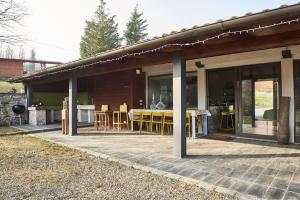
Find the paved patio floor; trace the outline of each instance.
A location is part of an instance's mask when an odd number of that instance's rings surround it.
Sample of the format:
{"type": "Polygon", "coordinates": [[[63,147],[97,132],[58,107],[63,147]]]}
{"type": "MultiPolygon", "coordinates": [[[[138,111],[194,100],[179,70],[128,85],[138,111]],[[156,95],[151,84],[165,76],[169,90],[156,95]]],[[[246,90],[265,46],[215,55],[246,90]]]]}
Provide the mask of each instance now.
{"type": "Polygon", "coordinates": [[[211,186],[213,188],[225,188],[225,191],[229,191],[237,194],[245,198],[288,199],[300,199],[300,148],[296,146],[285,147],[270,143],[237,139],[229,142],[205,139],[187,139],[187,148],[188,157],[183,159],[178,159],[172,155],[173,145],[173,140],[172,136],[125,134],[86,133],[82,128],[79,135],[75,136],[65,136],[56,131],[52,132],[36,133],[34,135],[44,139],[53,141],[73,147],[83,149],[108,155],[111,157],[128,161],[141,165],[157,169],[169,173],[191,178],[198,181],[200,185],[203,184],[211,186]]]}

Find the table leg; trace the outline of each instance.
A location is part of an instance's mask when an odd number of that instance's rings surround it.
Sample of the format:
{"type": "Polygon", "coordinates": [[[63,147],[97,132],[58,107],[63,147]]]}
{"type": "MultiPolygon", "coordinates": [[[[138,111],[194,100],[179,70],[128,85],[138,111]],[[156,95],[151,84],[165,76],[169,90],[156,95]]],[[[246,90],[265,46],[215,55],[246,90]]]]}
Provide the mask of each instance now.
{"type": "Polygon", "coordinates": [[[196,122],[195,118],[197,117],[193,116],[192,117],[192,138],[195,139],[196,137],[196,122]]]}
{"type": "Polygon", "coordinates": [[[208,121],[207,115],[203,115],[203,133],[206,137],[208,134],[208,123],[207,125],[208,121]]]}
{"type": "Polygon", "coordinates": [[[91,123],[91,112],[92,111],[88,110],[88,123],[91,123]]]}
{"type": "Polygon", "coordinates": [[[131,132],[133,132],[133,118],[131,118],[131,132]]]}

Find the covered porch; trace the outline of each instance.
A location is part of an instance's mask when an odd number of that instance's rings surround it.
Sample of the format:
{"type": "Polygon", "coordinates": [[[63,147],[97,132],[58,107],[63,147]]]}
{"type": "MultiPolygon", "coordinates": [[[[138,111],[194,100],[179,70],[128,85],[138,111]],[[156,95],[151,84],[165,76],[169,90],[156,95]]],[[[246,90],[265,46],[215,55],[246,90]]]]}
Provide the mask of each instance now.
{"type": "MultiPolygon", "coordinates": [[[[249,76],[253,79],[270,78],[269,74],[280,84],[277,92],[278,96],[287,96],[291,98],[290,109],[290,142],[294,143],[295,130],[294,79],[294,59],[300,59],[300,36],[299,15],[300,5],[294,6],[251,15],[185,30],[149,40],[130,46],[110,51],[88,58],[68,63],[34,74],[21,77],[13,80],[24,82],[26,86],[28,107],[32,105],[35,92],[40,92],[47,96],[56,92],[60,94],[53,98],[62,102],[64,96],[68,96],[69,101],[68,114],[69,130],[68,134],[73,136],[77,135],[77,104],[93,105],[97,111],[103,105],[109,105],[111,111],[118,111],[121,104],[126,103],[128,109],[150,109],[153,97],[157,104],[156,98],[164,95],[164,102],[173,113],[173,145],[167,149],[173,148],[173,154],[181,158],[187,156],[186,129],[186,117],[188,109],[208,110],[212,107],[211,100],[210,86],[215,85],[225,77],[221,76],[210,84],[208,80],[210,70],[217,69],[243,68],[247,66],[251,72],[249,76]],[[276,73],[266,73],[266,77],[253,77],[253,74],[260,74],[260,65],[268,65],[268,63],[276,65],[276,73]],[[170,84],[160,85],[158,94],[155,90],[153,80],[158,76],[168,76],[167,80],[170,84]],[[283,53],[287,50],[291,54],[287,57],[283,57],[283,53]],[[189,88],[196,88],[195,92],[189,88]]],[[[225,107],[233,106],[232,119],[233,134],[239,134],[243,130],[241,126],[245,120],[242,109],[241,93],[235,93],[236,100],[226,99],[225,107]]],[[[231,89],[241,92],[242,78],[237,79],[234,71],[231,89]]],[[[221,97],[227,96],[220,89],[221,97]]],[[[277,124],[278,119],[272,118],[277,124]]],[[[238,71],[240,78],[242,72],[238,71]]],[[[251,123],[254,128],[256,123],[251,123]]],[[[62,106],[56,109],[60,111],[62,106]]]]}

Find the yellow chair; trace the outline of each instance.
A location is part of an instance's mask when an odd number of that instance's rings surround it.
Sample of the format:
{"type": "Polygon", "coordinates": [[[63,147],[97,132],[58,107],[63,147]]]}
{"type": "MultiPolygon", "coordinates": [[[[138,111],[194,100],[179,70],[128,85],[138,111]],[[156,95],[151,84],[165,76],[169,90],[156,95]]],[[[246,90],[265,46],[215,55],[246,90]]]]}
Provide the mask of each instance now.
{"type": "Polygon", "coordinates": [[[141,132],[143,125],[144,123],[146,127],[146,129],[148,132],[152,132],[152,113],[150,112],[142,112],[141,115],[140,130],[141,132]]]}
{"type": "Polygon", "coordinates": [[[186,118],[187,122],[186,120],[186,126],[188,129],[189,137],[191,137],[191,120],[192,116],[191,118],[191,113],[187,112],[186,114],[186,118]]]}
{"type": "MultiPolygon", "coordinates": [[[[171,134],[172,132],[172,128],[174,123],[173,122],[173,113],[164,113],[163,122],[162,135],[165,127],[166,125],[167,127],[168,134],[171,134]]],[[[188,128],[189,137],[191,137],[191,113],[187,112],[186,115],[186,128],[188,128]]]]}
{"type": "Polygon", "coordinates": [[[152,126],[151,128],[153,128],[153,125],[156,125],[156,131],[161,132],[162,134],[163,128],[162,130],[163,120],[163,113],[161,112],[152,112],[151,120],[152,126]]]}
{"type": "Polygon", "coordinates": [[[122,125],[126,125],[128,131],[129,129],[129,121],[127,107],[126,103],[122,104],[124,105],[120,105],[120,107],[119,111],[113,111],[113,129],[115,129],[117,125],[117,129],[119,132],[121,127],[122,129],[122,125]],[[123,115],[124,116],[125,114],[125,119],[124,119],[123,115]],[[123,119],[125,120],[123,121],[122,121],[123,119]]]}
{"type": "Polygon", "coordinates": [[[234,124],[234,117],[233,117],[235,114],[235,110],[233,109],[229,109],[229,111],[225,111],[221,112],[220,128],[220,130],[233,130],[235,129],[234,124]],[[226,125],[227,126],[223,127],[223,122],[226,117],[226,125]],[[229,118],[231,122],[231,126],[230,128],[229,122],[229,118]]]}
{"type": "MultiPolygon", "coordinates": [[[[132,125],[134,125],[134,121],[135,122],[138,124],[139,130],[140,132],[141,130],[141,126],[142,112],[140,112],[134,111],[132,115],[132,123],[133,121],[132,125]]],[[[132,128],[133,131],[133,126],[132,128]]]]}
{"type": "Polygon", "coordinates": [[[162,131],[162,135],[164,134],[165,126],[167,127],[168,134],[171,134],[172,133],[173,121],[173,113],[164,113],[163,116],[163,122],[162,131]]]}

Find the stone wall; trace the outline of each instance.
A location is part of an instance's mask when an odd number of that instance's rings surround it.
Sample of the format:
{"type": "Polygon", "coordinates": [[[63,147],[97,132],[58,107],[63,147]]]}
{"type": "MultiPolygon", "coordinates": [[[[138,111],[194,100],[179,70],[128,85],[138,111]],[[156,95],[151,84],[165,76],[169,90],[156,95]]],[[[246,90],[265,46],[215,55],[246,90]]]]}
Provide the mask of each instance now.
{"type": "MultiPolygon", "coordinates": [[[[12,106],[17,104],[26,105],[24,106],[28,105],[26,103],[27,99],[26,98],[26,94],[18,94],[4,93],[0,93],[0,126],[15,125],[19,125],[20,123],[20,118],[17,118],[15,114],[14,114],[12,110],[12,106]]],[[[27,116],[26,112],[22,114],[21,115],[21,122],[24,124],[26,121],[27,116]]]]}

